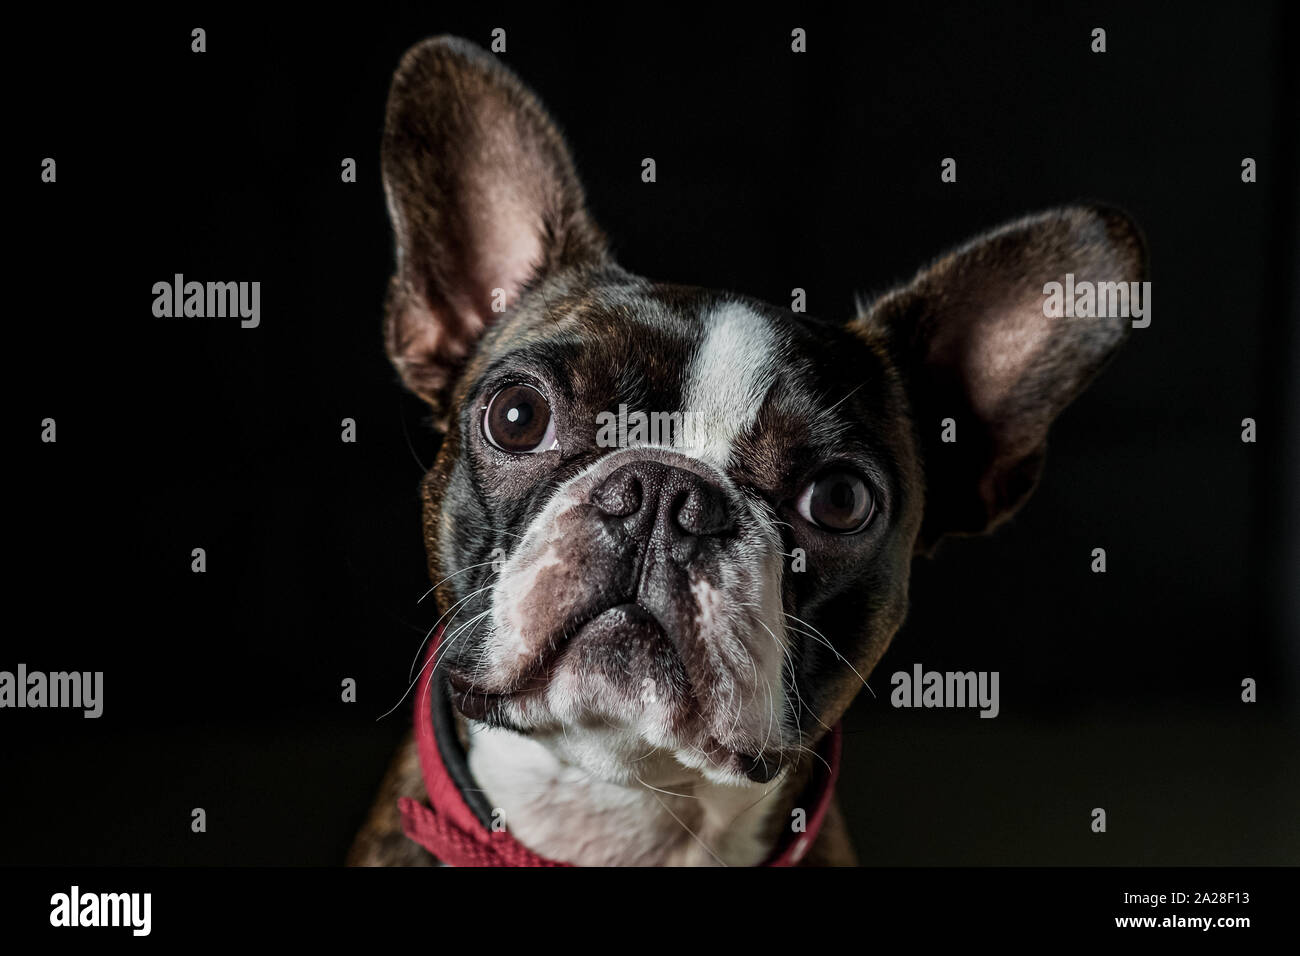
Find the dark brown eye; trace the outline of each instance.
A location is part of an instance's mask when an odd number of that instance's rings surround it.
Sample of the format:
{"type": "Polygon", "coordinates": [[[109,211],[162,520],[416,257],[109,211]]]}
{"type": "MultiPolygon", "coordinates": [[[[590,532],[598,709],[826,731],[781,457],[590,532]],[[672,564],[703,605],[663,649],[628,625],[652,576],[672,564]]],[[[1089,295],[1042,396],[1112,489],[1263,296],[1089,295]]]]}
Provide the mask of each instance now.
{"type": "Polygon", "coordinates": [[[528,385],[517,384],[504,387],[492,397],[485,409],[483,427],[485,437],[496,447],[511,453],[524,454],[546,451],[556,446],[556,434],[549,404],[540,391],[528,385]]]}
{"type": "Polygon", "coordinates": [[[866,527],[874,513],[874,498],[868,485],[864,479],[850,471],[837,469],[822,473],[805,487],[796,501],[796,509],[803,518],[818,527],[831,532],[843,534],[853,533],[866,527]]]}

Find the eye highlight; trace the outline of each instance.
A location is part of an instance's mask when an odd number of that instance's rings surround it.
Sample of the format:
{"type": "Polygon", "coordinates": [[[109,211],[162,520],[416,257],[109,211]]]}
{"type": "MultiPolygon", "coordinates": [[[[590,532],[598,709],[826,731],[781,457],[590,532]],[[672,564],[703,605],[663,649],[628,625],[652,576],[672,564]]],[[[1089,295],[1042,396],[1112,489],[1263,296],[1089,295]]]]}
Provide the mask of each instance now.
{"type": "Polygon", "coordinates": [[[870,487],[862,477],[846,469],[836,468],[823,472],[812,480],[803,488],[795,502],[796,510],[806,521],[826,531],[838,534],[851,534],[862,530],[868,525],[875,512],[875,499],[870,487]]]}
{"type": "Polygon", "coordinates": [[[558,446],[554,419],[547,398],[537,389],[525,384],[513,384],[496,391],[485,407],[482,425],[485,438],[498,449],[514,454],[532,454],[550,450],[558,446]]]}

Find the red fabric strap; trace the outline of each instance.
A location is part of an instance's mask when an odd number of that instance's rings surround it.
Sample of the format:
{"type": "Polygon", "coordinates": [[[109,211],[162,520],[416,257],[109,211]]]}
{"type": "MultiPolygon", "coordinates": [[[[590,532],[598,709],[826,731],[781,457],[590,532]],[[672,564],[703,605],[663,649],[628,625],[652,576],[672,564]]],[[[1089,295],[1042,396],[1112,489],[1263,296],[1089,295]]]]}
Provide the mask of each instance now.
{"type": "MultiPolygon", "coordinates": [[[[435,735],[430,698],[434,657],[441,640],[441,630],[434,636],[421,676],[415,703],[415,726],[418,750],[430,805],[405,796],[398,801],[405,834],[445,864],[459,866],[565,867],[573,864],[547,859],[528,849],[505,830],[497,831],[483,825],[467,803],[447,768],[435,735]]],[[[804,833],[790,834],[762,866],[785,867],[797,865],[816,839],[828,814],[839,769],[842,749],[841,728],[838,722],[823,740],[818,752],[829,768],[817,764],[808,795],[813,798],[804,833]]]]}

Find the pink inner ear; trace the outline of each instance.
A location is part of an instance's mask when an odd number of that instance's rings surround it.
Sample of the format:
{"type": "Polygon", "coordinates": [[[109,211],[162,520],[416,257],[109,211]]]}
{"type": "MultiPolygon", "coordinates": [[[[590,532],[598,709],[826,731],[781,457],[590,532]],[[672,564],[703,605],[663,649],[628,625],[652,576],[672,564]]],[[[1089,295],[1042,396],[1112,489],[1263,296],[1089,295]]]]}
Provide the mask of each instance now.
{"type": "Polygon", "coordinates": [[[541,260],[542,251],[538,210],[507,190],[498,189],[488,215],[480,222],[475,244],[476,259],[472,266],[476,286],[484,297],[479,318],[485,325],[496,315],[492,311],[495,289],[504,289],[507,307],[513,304],[519,292],[541,260]]]}
{"type": "Polygon", "coordinates": [[[509,121],[485,122],[478,148],[481,165],[469,170],[466,188],[459,201],[468,231],[468,286],[477,302],[453,304],[461,312],[472,341],[463,343],[466,349],[497,316],[493,309],[496,288],[504,290],[506,308],[512,304],[543,258],[544,212],[548,198],[543,194],[536,194],[548,180],[546,170],[535,168],[538,161],[521,148],[509,121]],[[477,326],[468,319],[470,315],[477,319],[477,326]]]}
{"type": "Polygon", "coordinates": [[[965,333],[966,342],[961,359],[961,371],[968,384],[968,391],[973,409],[984,421],[995,421],[998,411],[1013,394],[1034,365],[1036,357],[1047,349],[1049,337],[1054,331],[1040,309],[1012,300],[985,310],[965,333]]]}
{"type": "Polygon", "coordinates": [[[510,186],[495,185],[475,193],[477,213],[469,224],[470,240],[461,283],[448,289],[445,300],[429,309],[412,302],[400,320],[405,333],[403,354],[409,366],[423,366],[422,376],[436,388],[447,384],[453,371],[470,353],[488,325],[501,315],[493,309],[497,289],[503,290],[505,308],[512,306],[542,257],[539,216],[510,186]]]}

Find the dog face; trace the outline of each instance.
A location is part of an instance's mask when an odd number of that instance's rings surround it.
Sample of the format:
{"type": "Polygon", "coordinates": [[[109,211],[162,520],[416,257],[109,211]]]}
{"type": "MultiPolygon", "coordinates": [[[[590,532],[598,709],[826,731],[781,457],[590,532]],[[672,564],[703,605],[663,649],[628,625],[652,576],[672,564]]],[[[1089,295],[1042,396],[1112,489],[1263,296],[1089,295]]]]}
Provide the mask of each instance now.
{"type": "Polygon", "coordinates": [[[557,745],[581,750],[566,754],[608,777],[635,766],[645,779],[647,751],[705,773],[768,780],[821,728],[818,718],[862,686],[853,669],[873,664],[904,613],[907,571],[919,519],[918,469],[899,382],[884,360],[846,330],[810,327],[791,313],[718,293],[658,286],[612,272],[567,288],[545,283],[521,297],[517,309],[495,326],[467,367],[456,402],[455,450],[444,449],[445,491],[427,498],[437,517],[429,529],[441,573],[485,563],[457,594],[487,587],[448,631],[447,669],[459,707],[472,716],[537,734],[559,727],[557,745]],[[659,443],[604,445],[597,422],[619,408],[671,410],[692,426],[657,436],[659,443]],[[828,635],[848,633],[852,639],[837,647],[828,635]]]}
{"type": "Polygon", "coordinates": [[[537,100],[494,59],[466,42],[440,37],[409,50],[395,76],[387,113],[382,169],[398,247],[385,324],[389,353],[407,385],[430,402],[445,440],[423,486],[425,539],[446,631],[438,663],[464,716],[534,736],[602,779],[668,783],[692,773],[720,782],[767,781],[796,763],[859,692],[905,615],[910,562],[944,534],[984,532],[1020,506],[1038,477],[1048,425],[1123,341],[1127,319],[1048,319],[1043,311],[1043,285],[1072,272],[1079,281],[1132,281],[1144,272],[1144,252],[1136,229],[1118,212],[1086,207],[1061,209],[1008,225],[968,243],[843,323],[822,321],[733,294],[648,282],[618,267],[589,216],[567,149],[537,100]]]}

